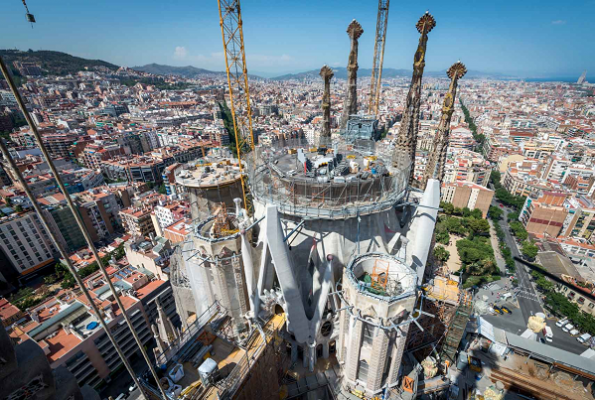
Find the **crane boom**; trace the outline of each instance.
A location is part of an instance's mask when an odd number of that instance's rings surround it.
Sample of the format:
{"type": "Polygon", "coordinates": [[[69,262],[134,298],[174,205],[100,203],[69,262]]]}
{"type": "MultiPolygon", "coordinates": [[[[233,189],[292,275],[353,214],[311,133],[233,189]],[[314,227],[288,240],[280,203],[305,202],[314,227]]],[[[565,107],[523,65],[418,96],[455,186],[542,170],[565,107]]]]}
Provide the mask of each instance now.
{"type": "Polygon", "coordinates": [[[218,0],[220,22],[226,66],[226,70],[230,97],[230,106],[233,122],[235,140],[240,171],[242,176],[242,185],[244,205],[248,210],[247,193],[241,157],[244,148],[247,142],[253,151],[255,145],[252,126],[252,118],[244,43],[241,9],[239,0],[218,0]]]}
{"type": "Polygon", "coordinates": [[[378,114],[381,87],[382,71],[385,47],[389,6],[390,0],[379,0],[378,5],[378,11],[376,32],[373,65],[371,77],[371,87],[370,91],[368,113],[374,115],[378,114]]]}

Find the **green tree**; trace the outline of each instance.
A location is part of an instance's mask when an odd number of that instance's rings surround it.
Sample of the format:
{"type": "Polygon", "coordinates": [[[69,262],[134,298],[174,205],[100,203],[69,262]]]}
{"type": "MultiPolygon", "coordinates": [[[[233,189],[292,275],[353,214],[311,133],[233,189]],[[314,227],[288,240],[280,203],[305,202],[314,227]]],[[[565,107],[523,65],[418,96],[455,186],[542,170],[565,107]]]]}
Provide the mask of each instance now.
{"type": "Polygon", "coordinates": [[[537,256],[538,252],[538,247],[533,243],[529,241],[524,241],[522,244],[521,253],[526,257],[530,259],[534,259],[537,256]]]}
{"type": "Polygon", "coordinates": [[[507,218],[508,221],[517,221],[519,217],[520,213],[517,211],[513,211],[515,212],[508,213],[507,218]]]}
{"type": "Polygon", "coordinates": [[[450,241],[450,236],[448,232],[449,231],[444,230],[444,231],[437,233],[436,234],[436,241],[439,243],[446,245],[448,245],[450,241]]]}
{"type": "Polygon", "coordinates": [[[465,217],[470,217],[471,215],[471,211],[468,207],[464,207],[462,210],[462,216],[465,217]]]}
{"type": "Polygon", "coordinates": [[[164,196],[167,192],[166,188],[164,183],[163,183],[159,186],[158,191],[160,194],[164,194],[164,196]]]}
{"type": "Polygon", "coordinates": [[[483,219],[483,214],[481,210],[476,208],[477,209],[472,210],[471,215],[471,217],[478,219],[483,219]]]}
{"type": "Polygon", "coordinates": [[[448,261],[450,254],[451,253],[442,246],[435,246],[433,254],[436,260],[440,262],[441,263],[448,261]]]}
{"type": "Polygon", "coordinates": [[[16,205],[14,208],[15,212],[19,213],[23,212],[23,207],[20,205],[16,205]]]}
{"type": "Polygon", "coordinates": [[[488,221],[483,219],[474,219],[472,218],[467,220],[467,226],[471,232],[475,235],[489,235],[490,226],[488,221]]]}
{"type": "Polygon", "coordinates": [[[491,206],[490,205],[489,211],[488,213],[490,218],[494,221],[497,221],[501,219],[503,214],[503,212],[499,207],[491,206]]]}
{"type": "Polygon", "coordinates": [[[442,208],[444,213],[447,215],[452,215],[454,211],[454,207],[451,203],[441,202],[441,203],[440,207],[442,208]]]}

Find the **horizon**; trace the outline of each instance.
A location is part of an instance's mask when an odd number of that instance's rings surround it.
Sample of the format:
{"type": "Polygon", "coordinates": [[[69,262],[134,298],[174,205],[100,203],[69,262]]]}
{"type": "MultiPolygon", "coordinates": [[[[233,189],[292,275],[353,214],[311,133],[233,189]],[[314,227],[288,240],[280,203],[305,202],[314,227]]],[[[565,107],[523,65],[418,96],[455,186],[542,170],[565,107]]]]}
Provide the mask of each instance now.
{"type": "MultiPolygon", "coordinates": [[[[570,83],[576,81],[580,75],[574,76],[561,74],[557,76],[517,76],[496,71],[490,72],[470,69],[470,73],[485,74],[487,78],[495,80],[510,81],[545,82],[561,82],[570,83]]],[[[95,60],[107,62],[119,67],[124,67],[132,69],[139,69],[150,65],[154,65],[177,68],[196,68],[215,73],[225,73],[225,69],[219,70],[214,70],[191,64],[185,65],[172,65],[153,62],[142,65],[127,66],[119,65],[108,60],[97,58],[87,58],[74,54],[59,50],[41,49],[0,49],[0,51],[17,51],[25,53],[30,50],[35,51],[45,51],[61,53],[89,60],[95,60]]],[[[276,72],[249,71],[249,74],[256,77],[267,79],[274,79],[289,75],[294,75],[308,73],[317,71],[315,68],[308,70],[301,70],[290,72],[274,73],[276,72]]],[[[388,66],[383,68],[383,70],[412,71],[412,68],[396,68],[388,66]]],[[[427,70],[425,75],[446,72],[446,68],[441,70],[427,70]]],[[[587,69],[586,81],[591,82],[595,82],[595,75],[591,75],[587,69]]],[[[331,67],[333,70],[346,69],[344,66],[331,67]]],[[[360,68],[360,71],[365,70],[369,71],[372,68],[360,68]]]]}
{"type": "MultiPolygon", "coordinates": [[[[390,9],[384,67],[410,70],[419,37],[414,25],[426,9],[437,19],[437,26],[429,35],[426,70],[442,71],[459,58],[471,70],[490,74],[499,73],[520,78],[577,77],[585,70],[595,72],[595,48],[584,44],[594,42],[595,33],[581,15],[595,10],[595,0],[584,0],[563,9],[554,1],[539,2],[539,8],[519,2],[504,2],[500,4],[476,4],[472,11],[464,4],[446,5],[436,1],[427,1],[422,6],[396,3],[390,9]]],[[[91,4],[77,4],[75,9],[63,0],[57,3],[28,2],[29,9],[38,21],[32,30],[29,24],[23,23],[24,9],[20,2],[10,2],[0,17],[2,25],[10,28],[0,39],[0,47],[40,50],[51,49],[87,59],[100,59],[117,65],[131,67],[154,63],[173,66],[192,66],[214,71],[225,71],[222,49],[217,2],[177,2],[175,9],[153,1],[132,0],[123,5],[107,0],[106,6],[98,8],[91,4]],[[80,15],[94,15],[90,20],[80,15]]],[[[265,0],[256,0],[242,6],[248,71],[253,74],[268,77],[314,70],[325,64],[334,67],[346,67],[350,42],[344,30],[354,17],[363,25],[364,33],[360,42],[359,68],[371,69],[376,19],[376,4],[361,4],[353,0],[336,3],[321,3],[309,1],[272,8],[265,0]]]]}

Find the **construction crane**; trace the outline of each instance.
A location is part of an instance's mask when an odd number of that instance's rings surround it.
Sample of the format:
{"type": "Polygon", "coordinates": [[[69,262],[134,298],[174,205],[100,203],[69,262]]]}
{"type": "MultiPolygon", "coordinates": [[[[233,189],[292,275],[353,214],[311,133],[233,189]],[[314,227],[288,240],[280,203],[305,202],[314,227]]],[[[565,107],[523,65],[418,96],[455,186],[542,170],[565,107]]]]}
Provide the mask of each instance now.
{"type": "Polygon", "coordinates": [[[382,70],[386,38],[389,6],[390,0],[379,0],[378,5],[378,11],[376,32],[373,65],[371,77],[371,86],[369,100],[368,113],[372,115],[377,115],[379,106],[381,88],[382,70]]]}
{"type": "Polygon", "coordinates": [[[246,62],[240,0],[218,0],[221,29],[230,97],[230,106],[233,122],[235,140],[240,171],[241,175],[244,206],[249,212],[249,204],[247,197],[247,191],[242,162],[241,155],[247,142],[254,151],[254,139],[252,125],[252,118],[246,62]]]}

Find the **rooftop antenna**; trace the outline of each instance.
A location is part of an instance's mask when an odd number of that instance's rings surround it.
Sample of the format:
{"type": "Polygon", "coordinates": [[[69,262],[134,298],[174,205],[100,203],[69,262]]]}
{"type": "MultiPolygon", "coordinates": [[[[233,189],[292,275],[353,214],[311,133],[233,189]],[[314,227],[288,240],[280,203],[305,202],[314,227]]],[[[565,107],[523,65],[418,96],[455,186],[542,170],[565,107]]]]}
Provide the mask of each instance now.
{"type": "Polygon", "coordinates": [[[26,14],[27,22],[28,20],[31,24],[32,29],[33,27],[33,23],[37,23],[36,22],[34,15],[30,13],[27,5],[25,0],[22,0],[22,2],[26,10],[26,14]]]}

